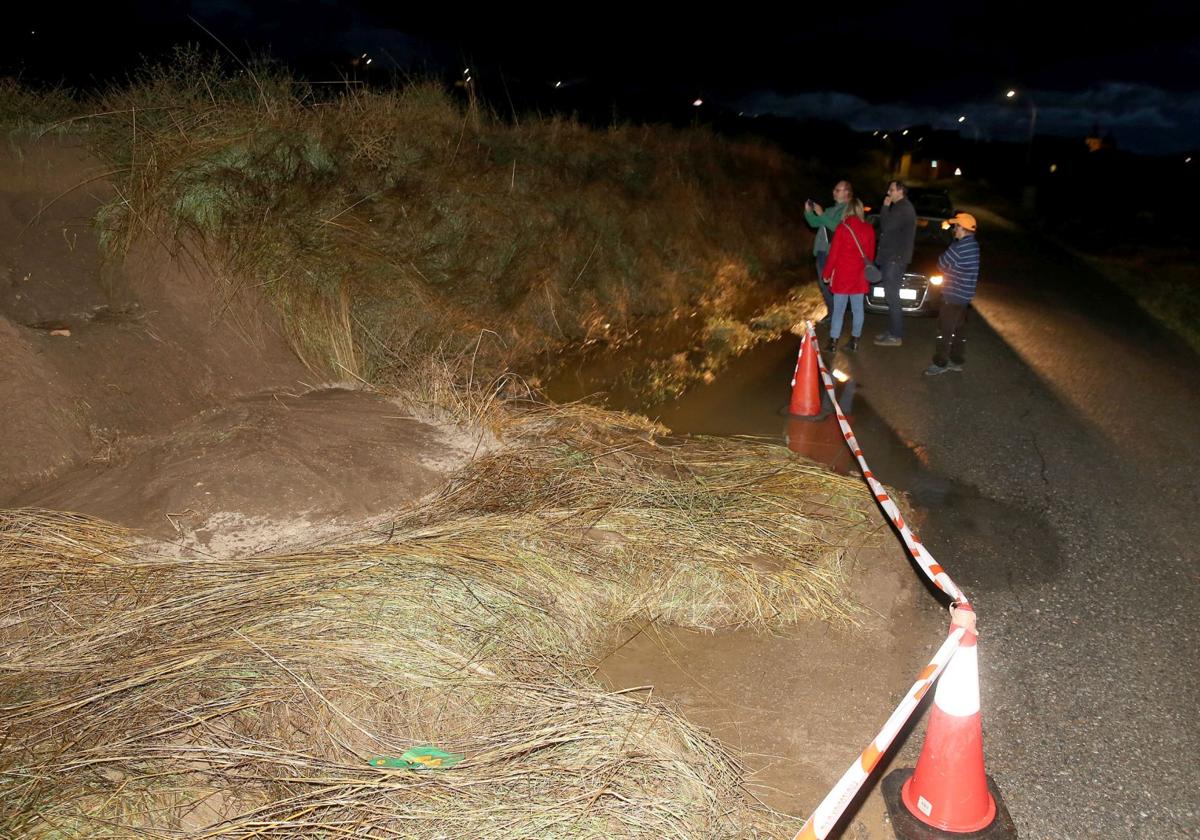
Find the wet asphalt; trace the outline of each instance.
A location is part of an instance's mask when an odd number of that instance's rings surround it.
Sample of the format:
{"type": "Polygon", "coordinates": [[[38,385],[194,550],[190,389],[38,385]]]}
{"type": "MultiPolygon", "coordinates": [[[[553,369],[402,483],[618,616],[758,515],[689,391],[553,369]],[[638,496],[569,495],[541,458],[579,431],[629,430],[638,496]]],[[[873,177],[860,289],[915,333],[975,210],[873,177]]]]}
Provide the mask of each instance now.
{"type": "MultiPolygon", "coordinates": [[[[999,785],[1022,837],[1037,840],[1088,838],[1151,840],[1200,837],[1200,755],[1198,621],[1200,518],[1200,358],[1064,250],[981,212],[983,267],[963,372],[924,377],[937,327],[933,319],[908,319],[902,348],[874,347],[868,339],[885,328],[883,316],[868,315],[863,349],[834,360],[854,381],[853,423],[868,460],[881,480],[905,490],[924,513],[922,540],[973,601],[979,616],[981,689],[987,769],[999,785]]],[[[776,410],[784,401],[797,346],[795,340],[765,346],[734,362],[721,383],[654,411],[674,429],[696,433],[784,435],[776,410]]],[[[896,765],[915,762],[920,731],[903,746],[896,765]]]]}
{"type": "Polygon", "coordinates": [[[902,349],[870,348],[851,363],[863,394],[894,434],[923,456],[926,470],[974,491],[969,511],[914,494],[929,513],[923,538],[976,604],[981,624],[981,682],[988,769],[1000,784],[1023,838],[1200,838],[1197,705],[1200,676],[1196,651],[1200,473],[1200,393],[1197,356],[1138,312],[1131,303],[1061,249],[1015,230],[985,231],[980,238],[986,259],[963,372],[923,378],[935,330],[934,322],[912,323],[902,349]]]}

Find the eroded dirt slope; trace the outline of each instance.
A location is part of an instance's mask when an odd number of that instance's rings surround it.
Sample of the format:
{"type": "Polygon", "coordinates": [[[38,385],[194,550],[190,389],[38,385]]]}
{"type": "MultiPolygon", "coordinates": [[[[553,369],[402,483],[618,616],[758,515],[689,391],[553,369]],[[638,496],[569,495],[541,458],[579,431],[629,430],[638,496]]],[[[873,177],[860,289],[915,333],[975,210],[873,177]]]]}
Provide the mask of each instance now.
{"type": "Polygon", "coordinates": [[[275,313],[246,281],[237,294],[184,244],[168,245],[149,233],[120,260],[104,259],[93,220],[98,209],[116,195],[101,166],[76,140],[43,139],[8,146],[0,157],[0,391],[4,396],[0,419],[0,505],[33,505],[84,512],[143,529],[157,537],[197,536],[202,544],[212,521],[270,520],[344,522],[399,508],[433,489],[471,454],[477,442],[461,439],[454,430],[416,420],[386,399],[366,392],[327,387],[304,368],[283,339],[275,313]]]}

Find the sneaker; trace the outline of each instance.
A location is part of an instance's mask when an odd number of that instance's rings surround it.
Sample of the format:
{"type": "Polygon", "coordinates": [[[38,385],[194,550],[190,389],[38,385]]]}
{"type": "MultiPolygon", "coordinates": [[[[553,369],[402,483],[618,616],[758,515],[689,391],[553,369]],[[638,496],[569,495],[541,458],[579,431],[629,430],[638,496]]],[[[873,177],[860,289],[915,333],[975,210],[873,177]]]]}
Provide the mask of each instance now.
{"type": "Polygon", "coordinates": [[[876,337],[873,343],[879,346],[902,346],[902,339],[886,333],[876,337]]]}
{"type": "Polygon", "coordinates": [[[852,337],[845,348],[847,352],[854,352],[858,349],[859,345],[859,337],[852,337]]]}
{"type": "Polygon", "coordinates": [[[951,362],[948,366],[948,370],[958,372],[962,372],[964,369],[964,364],[951,362]]]}
{"type": "Polygon", "coordinates": [[[930,364],[924,371],[924,375],[929,376],[933,376],[942,374],[952,369],[951,367],[945,367],[934,364],[930,364]]]}
{"type": "Polygon", "coordinates": [[[830,337],[827,343],[825,348],[826,352],[831,353],[836,353],[838,344],[838,338],[830,337]]]}

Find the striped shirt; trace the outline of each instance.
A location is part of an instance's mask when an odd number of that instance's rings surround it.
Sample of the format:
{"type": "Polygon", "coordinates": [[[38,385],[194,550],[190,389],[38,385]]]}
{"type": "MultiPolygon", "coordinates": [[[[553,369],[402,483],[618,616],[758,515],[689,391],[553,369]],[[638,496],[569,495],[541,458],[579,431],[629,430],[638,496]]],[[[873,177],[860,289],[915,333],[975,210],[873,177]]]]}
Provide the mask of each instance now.
{"type": "Polygon", "coordinates": [[[971,233],[960,239],[956,239],[939,259],[938,266],[944,272],[946,281],[943,289],[942,298],[945,302],[964,305],[969,304],[975,295],[980,265],[980,251],[976,237],[971,233]]]}

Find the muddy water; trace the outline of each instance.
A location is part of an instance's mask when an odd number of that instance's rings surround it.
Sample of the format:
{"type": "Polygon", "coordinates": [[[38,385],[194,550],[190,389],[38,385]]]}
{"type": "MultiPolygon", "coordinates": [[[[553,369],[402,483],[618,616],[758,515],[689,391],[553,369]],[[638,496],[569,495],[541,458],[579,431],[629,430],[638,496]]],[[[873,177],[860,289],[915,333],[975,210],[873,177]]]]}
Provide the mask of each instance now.
{"type": "MultiPolygon", "coordinates": [[[[654,405],[639,404],[626,390],[607,391],[595,365],[565,367],[549,390],[559,400],[593,395],[611,407],[634,411],[656,419],[680,435],[751,436],[774,441],[845,474],[860,470],[843,440],[834,417],[815,423],[788,419],[782,414],[790,395],[790,383],[800,339],[789,337],[761,345],[733,361],[710,383],[696,387],[679,399],[654,405]]],[[[1060,566],[1054,531],[1034,513],[982,495],[977,489],[931,470],[925,447],[899,436],[871,407],[871,394],[855,380],[855,356],[839,352],[832,366],[849,378],[836,389],[840,405],[848,417],[874,474],[887,485],[905,492],[925,523],[922,535],[927,544],[962,547],[963,542],[987,541],[992,535],[1005,534],[1017,554],[1039,556],[1038,574],[1053,578],[1060,566]]]]}
{"type": "MultiPolygon", "coordinates": [[[[656,626],[626,629],[598,665],[598,675],[614,689],[645,687],[648,695],[677,704],[689,718],[720,736],[749,768],[748,789],[768,805],[803,820],[875,732],[938,643],[946,625],[942,605],[897,542],[884,532],[880,547],[858,553],[850,596],[871,613],[862,629],[841,630],[815,622],[773,636],[743,630],[704,634],[656,626]]],[[[733,362],[714,380],[669,403],[640,406],[625,393],[609,392],[606,404],[652,416],[678,434],[745,435],[773,440],[843,473],[858,471],[833,417],[817,423],[790,421],[780,414],[788,399],[799,339],[789,338],[761,345],[733,362]]],[[[1002,534],[1031,556],[1045,556],[1055,540],[1048,526],[931,470],[923,448],[899,437],[871,408],[870,397],[854,380],[854,356],[840,353],[834,365],[849,377],[837,393],[875,473],[886,483],[909,494],[926,544],[934,551],[990,544],[1002,534]]],[[[862,839],[892,837],[877,788],[871,790],[846,818],[844,836],[862,839]]],[[[603,373],[584,365],[564,371],[551,389],[559,399],[600,392],[603,373]]],[[[896,766],[912,765],[920,738],[892,753],[896,766]]],[[[1041,573],[1054,574],[1054,560],[1041,573]]]]}

